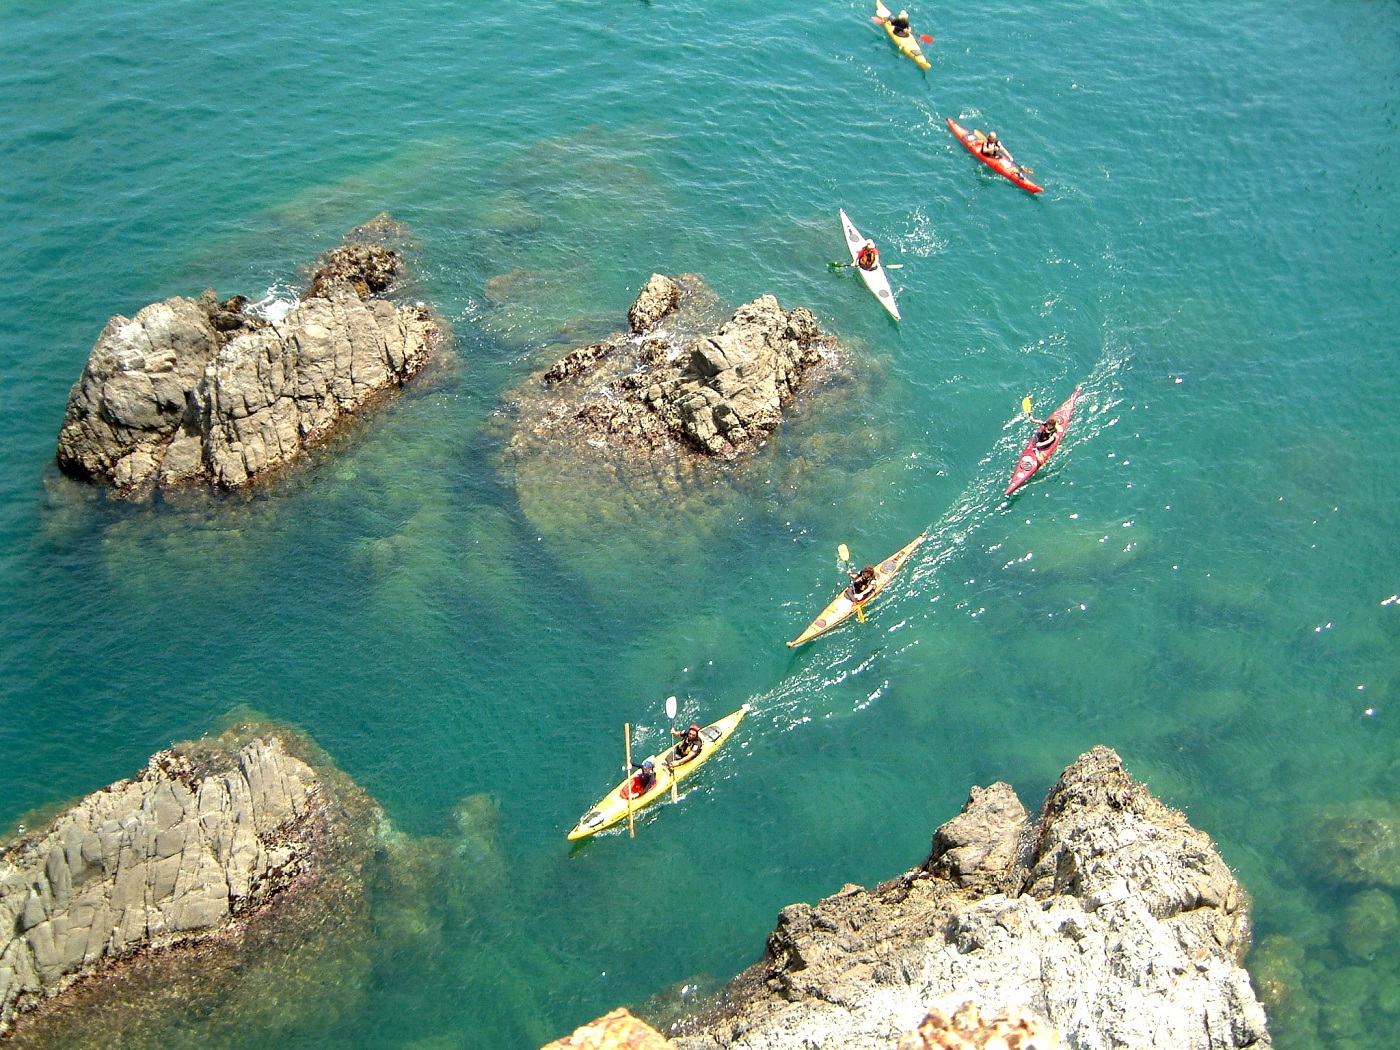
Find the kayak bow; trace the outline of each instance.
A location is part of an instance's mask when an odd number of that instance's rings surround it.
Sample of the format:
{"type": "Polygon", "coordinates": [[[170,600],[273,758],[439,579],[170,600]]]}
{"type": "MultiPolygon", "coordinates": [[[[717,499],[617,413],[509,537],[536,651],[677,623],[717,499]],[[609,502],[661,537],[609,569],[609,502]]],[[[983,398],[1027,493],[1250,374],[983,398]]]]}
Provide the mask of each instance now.
{"type": "Polygon", "coordinates": [[[1064,437],[1082,389],[1080,385],[1069,398],[1049,416],[1060,422],[1052,444],[1047,449],[1036,449],[1036,442],[1040,428],[1034,433],[1021,455],[1004,495],[1009,496],[1034,475],[1040,468],[1058,449],[1064,437]]]}
{"type": "Polygon", "coordinates": [[[981,147],[987,137],[979,130],[969,131],[951,118],[947,118],[946,122],[950,130],[972,154],[989,167],[1028,192],[1034,194],[1043,192],[1043,188],[1030,180],[1021,167],[1007,154],[1001,157],[989,157],[981,152],[981,147]]]}
{"type": "Polygon", "coordinates": [[[788,647],[796,647],[822,634],[838,625],[881,593],[907,561],[917,547],[927,538],[922,533],[910,543],[875,566],[876,576],[874,588],[870,596],[859,602],[853,601],[849,595],[850,588],[843,590],[796,639],[786,643],[788,647]]]}
{"type": "Polygon", "coordinates": [[[911,28],[909,36],[901,36],[895,32],[890,22],[892,13],[881,0],[876,0],[876,18],[880,19],[887,34],[896,46],[900,50],[924,70],[930,69],[930,63],[924,55],[916,37],[911,28]]]}
{"type": "Polygon", "coordinates": [[[839,212],[848,249],[851,255],[853,268],[858,271],[869,290],[896,320],[900,320],[900,314],[883,266],[877,259],[875,270],[867,270],[860,266],[856,260],[866,239],[854,226],[842,208],[839,212]]]}
{"type": "MultiPolygon", "coordinates": [[[[671,765],[669,761],[675,748],[671,747],[652,757],[657,779],[650,789],[629,800],[633,813],[665,796],[673,784],[685,778],[710,759],[733,732],[749,709],[747,705],[701,730],[702,747],[699,754],[685,762],[671,765]]],[[[629,799],[622,793],[632,784],[633,776],[629,773],[628,777],[610,792],[583,817],[567,837],[571,841],[590,836],[627,818],[629,799]]]]}

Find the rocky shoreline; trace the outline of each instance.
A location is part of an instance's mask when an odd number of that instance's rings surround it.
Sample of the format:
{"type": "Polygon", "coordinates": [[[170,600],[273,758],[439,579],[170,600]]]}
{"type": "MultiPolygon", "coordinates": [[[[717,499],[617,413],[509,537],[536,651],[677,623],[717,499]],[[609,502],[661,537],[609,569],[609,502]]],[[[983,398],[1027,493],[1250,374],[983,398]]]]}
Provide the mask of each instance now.
{"type": "MultiPolygon", "coordinates": [[[[1206,837],[1129,775],[1115,752],[1099,746],[1068,767],[1034,819],[1004,782],[974,789],[962,813],[935,831],[931,852],[921,865],[870,890],[850,884],[818,903],[784,907],[761,960],[686,1016],[663,1021],[665,1036],[624,1010],[614,1012],[550,1047],[710,1050],[920,1050],[957,1047],[1089,1050],[1269,1050],[1272,1044],[1262,1008],[1241,962],[1250,940],[1249,898],[1206,837]]],[[[494,804],[483,795],[463,800],[451,838],[411,840],[393,831],[378,806],[297,734],[249,720],[214,738],[156,753],[139,774],[94,793],[0,851],[0,1014],[0,1039],[16,1047],[155,1045],[194,1022],[204,1046],[247,1025],[291,1041],[328,1010],[353,1015],[370,982],[377,953],[400,953],[434,927],[431,911],[446,907],[451,923],[508,906],[509,881],[496,844],[494,804]],[[471,897],[435,902],[443,885],[472,888],[471,897]],[[308,1019],[295,1006],[301,994],[314,995],[320,1014],[308,1019]],[[375,890],[391,884],[409,888],[375,901],[375,890]]]]}
{"type": "MultiPolygon", "coordinates": [[[[1063,1047],[1078,1050],[1266,1050],[1272,1045],[1264,1013],[1241,963],[1250,939],[1249,899],[1205,835],[1135,782],[1114,752],[1100,746],[1070,765],[1033,820],[1008,784],[974,789],[962,813],[936,831],[930,856],[907,874],[869,890],[851,884],[815,905],[795,904],[783,909],[762,959],[695,1015],[669,1025],[669,1045],[679,1050],[923,1050],[938,1047],[1063,1047]]],[[[604,1035],[587,1042],[561,1041],[551,1046],[605,1048],[647,1044],[610,1040],[604,1035]]],[[[634,1033],[635,1020],[612,1019],[603,1027],[634,1033]]]]}

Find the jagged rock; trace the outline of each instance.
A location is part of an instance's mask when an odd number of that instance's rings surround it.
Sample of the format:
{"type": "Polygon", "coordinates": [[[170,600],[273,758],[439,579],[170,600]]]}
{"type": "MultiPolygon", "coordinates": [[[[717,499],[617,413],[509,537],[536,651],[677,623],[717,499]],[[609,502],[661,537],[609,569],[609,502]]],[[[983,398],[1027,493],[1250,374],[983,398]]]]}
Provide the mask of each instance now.
{"type": "Polygon", "coordinates": [[[814,906],[799,903],[783,909],[762,961],[737,979],[709,1011],[678,1027],[677,1050],[888,1050],[926,1018],[931,1004],[972,1001],[982,1017],[1010,1017],[1029,1010],[1071,1050],[1215,1050],[1271,1047],[1263,1011],[1240,964],[1249,941],[1248,900],[1206,837],[1128,776],[1115,752],[1097,747],[1068,768],[1032,823],[1004,784],[974,791],[962,815],[940,828],[925,864],[872,891],[850,885],[814,906]]]}
{"type": "MultiPolygon", "coordinates": [[[[443,336],[439,324],[423,305],[401,307],[366,296],[386,287],[397,267],[397,255],[380,245],[351,244],[330,255],[312,285],[317,292],[274,324],[245,315],[241,296],[220,303],[210,290],[197,301],[179,297],[144,307],[132,320],[118,315],[108,322],[70,395],[56,454],[60,468],[75,476],[106,483],[125,496],[143,496],[155,488],[202,482],[227,489],[241,486],[290,461],[329,435],[341,422],[383,392],[402,385],[422,368],[443,336]]],[[[353,233],[365,238],[376,228],[371,224],[353,233]]]]}
{"type": "Polygon", "coordinates": [[[677,281],[659,274],[653,276],[628,312],[633,333],[651,332],[645,339],[623,333],[573,351],[541,375],[541,383],[558,388],[556,400],[541,406],[525,430],[556,431],[561,420],[571,421],[588,441],[632,452],[687,451],[731,459],[755,448],[777,427],[805,372],[836,350],[834,340],[823,335],[813,314],[802,307],[785,313],[773,296],[765,295],[741,307],[719,328],[693,331],[683,309],[687,300],[705,295],[698,278],[684,276],[677,281]],[[678,319],[661,331],[652,331],[660,318],[678,311],[678,319]]]}
{"type": "Polygon", "coordinates": [[[985,789],[975,786],[962,813],[938,829],[934,836],[932,852],[925,866],[928,871],[961,887],[992,890],[1009,870],[1016,857],[1028,819],[1026,810],[1010,785],[998,782],[985,789]]]}
{"type": "Polygon", "coordinates": [[[236,742],[195,742],[155,754],[140,775],[99,790],[0,854],[0,972],[0,1034],[12,1028],[19,1012],[35,1010],[79,980],[165,948],[154,957],[170,968],[161,984],[171,994],[171,975],[180,972],[179,953],[218,937],[227,951],[276,898],[318,902],[310,910],[325,908],[329,899],[348,925],[354,910],[320,864],[356,836],[345,825],[346,814],[325,779],[289,752],[282,737],[271,733],[236,742]]]}
{"type": "Polygon", "coordinates": [[[628,321],[632,332],[638,334],[646,333],[679,303],[680,289],[675,280],[663,274],[654,273],[643,288],[628,311],[628,321]]]}
{"type": "Polygon", "coordinates": [[[973,1001],[965,1001],[954,1010],[932,1009],[914,1032],[908,1033],[900,1038],[896,1050],[1056,1050],[1060,1045],[1058,1033],[1041,1018],[1032,1013],[1017,1011],[994,1017],[982,1017],[973,1001]]]}
{"type": "Polygon", "coordinates": [[[656,1031],[630,1014],[625,1008],[619,1008],[596,1020],[575,1030],[570,1036],[550,1043],[541,1050],[668,1050],[670,1044],[656,1031]]]}

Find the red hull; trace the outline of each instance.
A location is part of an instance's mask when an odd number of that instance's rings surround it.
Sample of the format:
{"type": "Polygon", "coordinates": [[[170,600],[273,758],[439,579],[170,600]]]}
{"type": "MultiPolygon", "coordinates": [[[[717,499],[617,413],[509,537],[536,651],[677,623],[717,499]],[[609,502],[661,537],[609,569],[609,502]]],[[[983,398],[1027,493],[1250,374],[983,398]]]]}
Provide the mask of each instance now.
{"type": "Polygon", "coordinates": [[[1004,495],[1009,496],[1034,475],[1056,452],[1064,438],[1082,388],[1078,386],[1074,392],[1050,417],[1058,420],[1060,424],[1054,442],[1046,449],[1037,450],[1035,446],[1039,430],[1031,437],[1019,459],[1004,495]]]}
{"type": "Polygon", "coordinates": [[[1043,192],[1043,188],[1024,175],[1020,166],[1007,158],[991,158],[982,153],[980,148],[984,139],[980,132],[967,130],[951,118],[946,118],[949,129],[968,151],[993,170],[1032,194],[1043,192]]]}

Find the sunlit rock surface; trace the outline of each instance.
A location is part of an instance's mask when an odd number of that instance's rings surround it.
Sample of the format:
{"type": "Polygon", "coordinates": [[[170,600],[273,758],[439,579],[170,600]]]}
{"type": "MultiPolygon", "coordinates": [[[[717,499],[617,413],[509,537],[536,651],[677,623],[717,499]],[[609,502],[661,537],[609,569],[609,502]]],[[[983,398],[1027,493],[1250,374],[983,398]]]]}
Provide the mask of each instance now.
{"type": "Polygon", "coordinates": [[[381,242],[405,239],[404,229],[384,215],[347,235],[346,243],[320,258],[306,298],[273,316],[251,312],[243,296],[220,302],[211,290],[196,300],[180,296],[144,307],[134,318],[113,317],[102,332],[70,397],[58,442],[57,461],[65,473],[105,484],[127,497],[145,496],[158,487],[203,484],[227,489],[241,487],[299,457],[383,393],[403,385],[425,365],[444,336],[440,324],[424,305],[398,305],[379,297],[392,287],[402,266],[398,251],[381,242]]]}
{"type": "Polygon", "coordinates": [[[1265,1050],[1272,1046],[1264,1013],[1240,961],[1249,944],[1248,899],[1208,839],[1127,774],[1114,751],[1096,747],[1067,769],[1033,820],[1006,784],[975,790],[962,814],[939,829],[925,864],[870,891],[851,884],[816,905],[795,904],[783,909],[762,961],[740,976],[710,1009],[672,1027],[679,1050],[823,1050],[959,1045],[949,1041],[957,1009],[929,1019],[936,1004],[970,1002],[982,1021],[1034,1018],[1034,1046],[1059,1044],[1073,1050],[1265,1050]],[[910,1041],[919,1029],[928,1036],[922,1044],[910,1041]]]}

